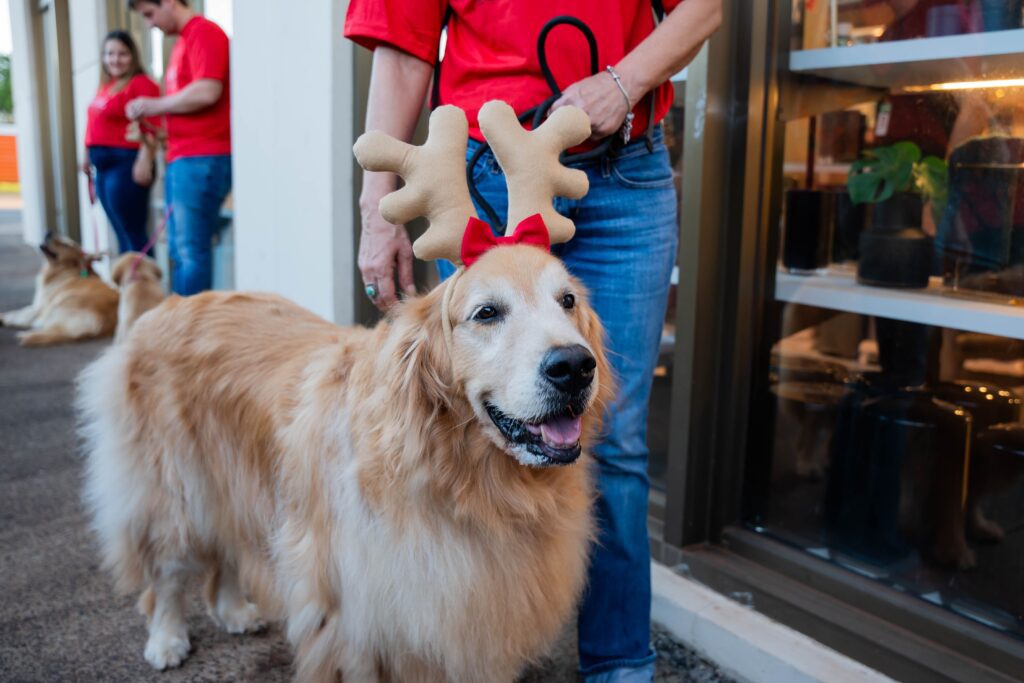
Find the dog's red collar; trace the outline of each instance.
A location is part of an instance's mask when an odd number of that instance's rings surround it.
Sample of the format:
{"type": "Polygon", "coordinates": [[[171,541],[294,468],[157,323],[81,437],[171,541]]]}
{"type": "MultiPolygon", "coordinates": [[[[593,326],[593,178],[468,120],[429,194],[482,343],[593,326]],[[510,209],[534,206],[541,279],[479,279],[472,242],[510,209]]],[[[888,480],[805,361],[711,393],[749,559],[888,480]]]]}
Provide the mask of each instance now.
{"type": "Polygon", "coordinates": [[[539,247],[546,251],[550,251],[550,238],[548,230],[540,214],[538,213],[526,218],[519,223],[511,235],[502,237],[496,237],[488,224],[474,217],[470,218],[463,236],[461,247],[461,260],[466,267],[470,266],[486,252],[494,247],[506,245],[527,244],[539,247]]]}

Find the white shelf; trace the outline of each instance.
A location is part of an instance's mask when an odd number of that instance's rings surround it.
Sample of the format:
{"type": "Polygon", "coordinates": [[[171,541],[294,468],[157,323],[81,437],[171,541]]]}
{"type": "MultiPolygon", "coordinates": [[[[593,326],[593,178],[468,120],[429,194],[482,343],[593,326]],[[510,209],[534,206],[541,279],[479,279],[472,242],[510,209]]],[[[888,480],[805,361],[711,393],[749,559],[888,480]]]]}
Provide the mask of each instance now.
{"type": "Polygon", "coordinates": [[[794,275],[779,269],[776,280],[776,300],[956,329],[1020,339],[1024,339],[1024,301],[1018,300],[1017,305],[993,303],[952,293],[935,277],[927,289],[919,290],[895,289],[865,286],[857,283],[854,273],[842,268],[830,268],[809,276],[794,275]]]}
{"type": "Polygon", "coordinates": [[[790,71],[820,76],[828,79],[872,87],[893,88],[964,80],[1024,77],[1024,29],[1009,30],[831,48],[794,51],[790,54],[790,71]]]}
{"type": "MultiPolygon", "coordinates": [[[[817,174],[848,174],[851,167],[851,163],[816,163],[813,170],[817,174]]],[[[804,162],[785,162],[783,169],[785,173],[805,173],[807,164],[804,162]]]]}

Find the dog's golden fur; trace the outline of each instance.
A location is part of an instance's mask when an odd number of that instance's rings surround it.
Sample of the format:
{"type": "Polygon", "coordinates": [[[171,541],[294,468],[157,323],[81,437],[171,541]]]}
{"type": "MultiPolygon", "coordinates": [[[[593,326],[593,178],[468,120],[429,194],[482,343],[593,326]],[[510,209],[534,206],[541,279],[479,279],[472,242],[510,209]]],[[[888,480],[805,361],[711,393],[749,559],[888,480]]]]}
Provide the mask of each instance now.
{"type": "Polygon", "coordinates": [[[117,316],[116,341],[122,340],[136,320],[144,313],[154,308],[162,302],[165,296],[162,286],[162,271],[154,260],[137,252],[126,252],[115,261],[111,274],[111,280],[119,287],[120,299],[117,316]]]}
{"type": "Polygon", "coordinates": [[[243,594],[247,592],[268,616],[286,618],[298,680],[381,681],[513,681],[520,669],[554,643],[582,588],[590,538],[592,489],[586,456],[565,467],[536,467],[535,456],[505,440],[483,403],[524,418],[537,406],[539,361],[550,348],[579,344],[591,350],[597,366],[582,407],[583,449],[594,436],[611,387],[599,323],[580,286],[556,259],[533,247],[497,248],[426,296],[408,300],[374,329],[338,328],[277,296],[223,293],[168,299],[82,374],[79,403],[89,447],[86,494],[106,565],[123,591],[144,590],[140,606],[150,619],[146,658],[157,668],[178,665],[189,651],[180,598],[182,576],[190,570],[208,572],[206,599],[212,617],[234,633],[259,627],[259,615],[243,594]],[[489,324],[474,312],[489,304],[503,315],[500,324],[489,324]]]}
{"type": "Polygon", "coordinates": [[[0,321],[5,326],[30,328],[18,334],[21,346],[43,346],[112,335],[117,323],[118,293],[104,282],[93,270],[92,264],[96,257],[87,254],[74,242],[50,233],[40,246],[43,257],[43,265],[37,277],[33,302],[29,306],[2,314],[0,321]]]}

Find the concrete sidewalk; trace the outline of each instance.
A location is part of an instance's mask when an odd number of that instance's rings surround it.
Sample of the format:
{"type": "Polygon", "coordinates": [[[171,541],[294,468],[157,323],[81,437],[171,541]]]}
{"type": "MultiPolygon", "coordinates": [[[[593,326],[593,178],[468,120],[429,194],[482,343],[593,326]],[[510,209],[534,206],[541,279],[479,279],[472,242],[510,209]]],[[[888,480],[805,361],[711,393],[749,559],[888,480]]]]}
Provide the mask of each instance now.
{"type": "MultiPolygon", "coordinates": [[[[190,592],[189,624],[194,651],[182,668],[157,675],[143,660],[144,620],[135,610],[132,599],[114,597],[108,577],[99,570],[96,549],[87,530],[79,498],[81,466],[78,440],[74,432],[72,404],[73,383],[78,371],[106,347],[106,341],[39,349],[18,348],[13,330],[0,327],[0,681],[249,681],[270,682],[291,680],[291,653],[278,625],[257,636],[231,636],[214,627],[198,600],[198,587],[190,592]]],[[[0,310],[10,310],[30,303],[39,257],[21,242],[18,213],[0,211],[0,310]]],[[[657,682],[692,681],[711,683],[727,680],[719,671],[659,630],[654,635],[659,654],[657,682]]],[[[544,664],[526,673],[523,682],[576,682],[574,634],[570,628],[544,664]]]]}

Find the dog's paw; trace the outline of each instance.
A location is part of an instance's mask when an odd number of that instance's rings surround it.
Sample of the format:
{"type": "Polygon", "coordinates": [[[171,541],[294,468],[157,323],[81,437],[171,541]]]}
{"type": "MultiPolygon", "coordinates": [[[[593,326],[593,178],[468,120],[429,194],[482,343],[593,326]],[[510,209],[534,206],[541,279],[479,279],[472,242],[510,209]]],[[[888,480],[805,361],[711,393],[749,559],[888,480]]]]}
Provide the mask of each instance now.
{"type": "Polygon", "coordinates": [[[155,633],[150,635],[145,648],[144,655],[147,662],[157,670],[163,670],[180,666],[190,652],[190,644],[187,636],[180,633],[155,633]]]}
{"type": "Polygon", "coordinates": [[[228,609],[219,609],[214,616],[215,621],[226,631],[231,634],[258,633],[267,627],[260,617],[258,608],[254,603],[246,602],[237,607],[228,609]]]}

